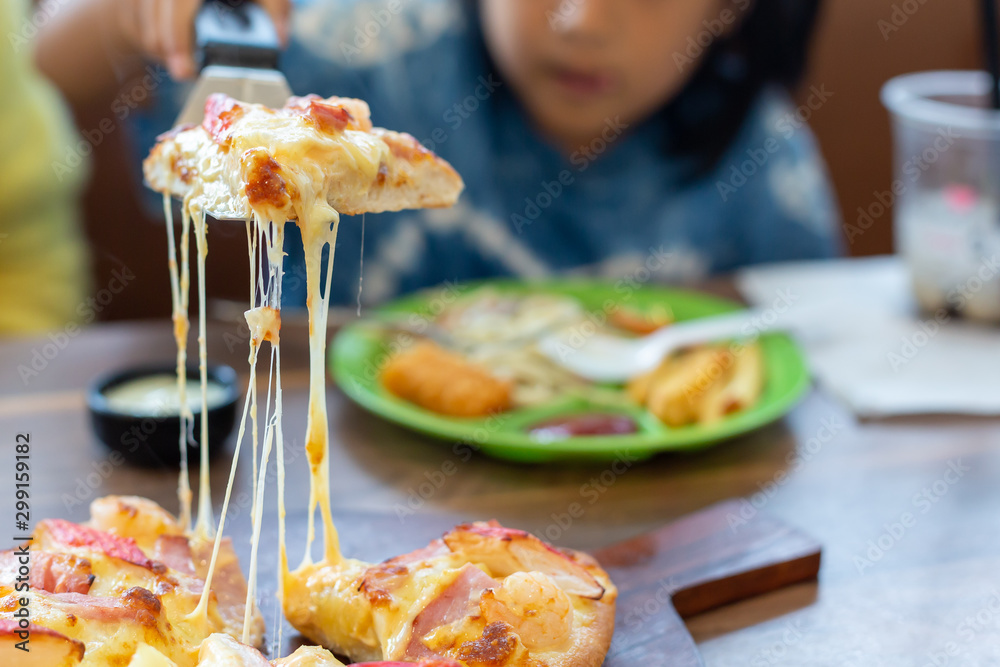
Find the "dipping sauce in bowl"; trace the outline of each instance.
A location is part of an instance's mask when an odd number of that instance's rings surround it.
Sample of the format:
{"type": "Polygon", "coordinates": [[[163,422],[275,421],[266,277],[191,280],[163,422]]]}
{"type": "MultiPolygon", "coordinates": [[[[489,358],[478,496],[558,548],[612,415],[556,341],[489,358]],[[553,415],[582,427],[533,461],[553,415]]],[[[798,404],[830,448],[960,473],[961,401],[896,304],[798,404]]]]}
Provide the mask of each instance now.
{"type": "Polygon", "coordinates": [[[544,442],[548,442],[575,437],[583,437],[625,435],[638,433],[639,427],[637,423],[632,417],[619,414],[610,414],[594,413],[567,416],[544,421],[529,427],[528,431],[533,438],[544,442]]]}
{"type": "MultiPolygon", "coordinates": [[[[180,394],[176,374],[156,374],[145,376],[140,376],[105,389],[103,393],[109,408],[119,413],[138,417],[179,415],[181,407],[180,394]]],[[[224,403],[229,397],[228,387],[210,379],[207,385],[207,404],[209,410],[224,403]]],[[[188,378],[185,385],[187,407],[193,414],[201,411],[200,380],[188,378]]]]}
{"type": "MultiPolygon", "coordinates": [[[[180,465],[181,403],[177,377],[172,366],[164,365],[123,370],[98,379],[89,388],[87,399],[94,431],[102,442],[129,462],[141,466],[174,468],[180,465]]],[[[209,457],[213,458],[223,451],[226,440],[233,431],[240,392],[235,371],[226,365],[209,365],[207,389],[209,457]]],[[[185,402],[193,416],[193,424],[187,424],[191,437],[187,444],[187,457],[192,463],[198,461],[201,430],[201,392],[198,368],[189,367],[186,374],[185,402]]]]}

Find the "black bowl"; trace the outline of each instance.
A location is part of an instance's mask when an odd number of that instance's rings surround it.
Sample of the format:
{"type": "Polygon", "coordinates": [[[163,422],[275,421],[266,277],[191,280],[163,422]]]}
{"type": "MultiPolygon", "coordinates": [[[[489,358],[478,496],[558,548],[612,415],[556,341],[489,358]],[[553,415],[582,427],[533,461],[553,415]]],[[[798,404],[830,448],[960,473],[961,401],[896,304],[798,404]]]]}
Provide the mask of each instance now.
{"type": "MultiPolygon", "coordinates": [[[[178,415],[159,416],[153,415],[144,417],[121,413],[110,406],[105,394],[108,389],[144,376],[176,373],[176,365],[161,365],[132,368],[103,376],[93,382],[86,395],[93,427],[99,439],[113,451],[119,453],[125,460],[136,465],[155,468],[178,468],[181,460],[179,444],[180,430],[180,419],[178,415]]],[[[226,394],[225,401],[208,409],[209,427],[209,459],[214,460],[224,449],[225,442],[232,432],[236,421],[237,405],[241,393],[237,385],[237,374],[231,367],[223,365],[208,365],[208,379],[224,387],[226,394]]],[[[188,460],[193,466],[200,458],[199,447],[188,442],[188,460]]],[[[201,430],[201,413],[195,412],[193,422],[194,441],[199,442],[201,430]]],[[[197,381],[200,376],[197,367],[187,367],[187,378],[197,381]]]]}

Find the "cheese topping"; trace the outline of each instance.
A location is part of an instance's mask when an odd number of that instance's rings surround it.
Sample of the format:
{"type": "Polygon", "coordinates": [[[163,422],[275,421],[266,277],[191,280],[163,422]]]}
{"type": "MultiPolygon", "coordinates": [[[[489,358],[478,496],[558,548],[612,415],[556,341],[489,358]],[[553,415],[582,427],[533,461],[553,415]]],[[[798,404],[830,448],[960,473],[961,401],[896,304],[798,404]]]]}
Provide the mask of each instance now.
{"type": "MultiPolygon", "coordinates": [[[[253,463],[252,537],[243,640],[247,641],[253,611],[266,475],[272,449],[277,449],[279,545],[279,595],[284,603],[290,587],[297,587],[307,571],[360,567],[342,557],[331,511],[325,371],[327,328],[335,246],[341,211],[349,214],[453,204],[463,186],[452,168],[419,145],[412,137],[372,127],[367,103],[348,99],[292,98],[283,109],[275,110],[218,95],[208,98],[204,123],[196,127],[181,128],[164,135],[144,164],[146,179],[155,190],[183,198],[184,219],[193,221],[197,254],[199,302],[199,360],[202,371],[202,403],[204,407],[206,341],[204,264],[207,253],[206,213],[221,218],[246,220],[250,263],[250,305],[248,311],[250,381],[217,533],[213,530],[205,451],[203,447],[196,534],[214,540],[206,577],[211,582],[216,566],[238,460],[250,416],[253,463]],[[292,220],[301,228],[306,268],[310,371],[305,450],[310,471],[307,539],[301,566],[293,574],[289,568],[286,542],[280,339],[283,224],[292,220]],[[262,438],[258,426],[257,360],[263,343],[272,345],[262,438]],[[311,558],[318,510],[323,527],[323,557],[318,565],[311,558]]],[[[174,250],[170,251],[179,370],[187,333],[185,284],[186,264],[175,280],[174,250]]],[[[355,629],[378,658],[375,626],[355,629]]],[[[189,619],[205,618],[209,597],[207,588],[189,619]]],[[[422,588],[420,595],[432,597],[448,577],[422,588]]],[[[202,443],[207,442],[206,425],[203,421],[202,443]]],[[[391,643],[406,643],[402,634],[391,643]]],[[[391,631],[383,622],[382,635],[391,631]]],[[[182,468],[182,487],[187,463],[182,468]]]]}

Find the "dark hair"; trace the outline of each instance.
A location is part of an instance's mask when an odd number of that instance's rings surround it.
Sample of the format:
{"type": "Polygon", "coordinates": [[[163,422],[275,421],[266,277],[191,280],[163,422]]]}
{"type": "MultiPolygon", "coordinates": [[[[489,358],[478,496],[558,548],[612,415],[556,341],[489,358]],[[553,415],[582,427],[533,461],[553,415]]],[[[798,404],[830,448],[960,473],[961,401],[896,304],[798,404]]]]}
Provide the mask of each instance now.
{"type": "MultiPolygon", "coordinates": [[[[660,112],[667,122],[666,153],[690,159],[692,177],[703,174],[715,166],[737,135],[756,100],[765,87],[777,84],[790,89],[797,85],[804,73],[809,46],[823,0],[731,0],[733,12],[739,15],[739,24],[726,36],[713,39],[698,64],[697,69],[680,93],[660,112]]],[[[472,10],[473,29],[480,30],[477,0],[466,0],[466,6],[472,10]]],[[[492,70],[497,70],[484,45],[484,55],[492,70]]]]}
{"type": "Polygon", "coordinates": [[[696,173],[703,173],[715,165],[735,138],[758,96],[765,87],[777,84],[790,89],[796,86],[804,73],[810,43],[823,0],[753,0],[740,24],[728,35],[712,42],[697,69],[681,93],[662,111],[669,129],[666,150],[693,159],[696,173]]]}

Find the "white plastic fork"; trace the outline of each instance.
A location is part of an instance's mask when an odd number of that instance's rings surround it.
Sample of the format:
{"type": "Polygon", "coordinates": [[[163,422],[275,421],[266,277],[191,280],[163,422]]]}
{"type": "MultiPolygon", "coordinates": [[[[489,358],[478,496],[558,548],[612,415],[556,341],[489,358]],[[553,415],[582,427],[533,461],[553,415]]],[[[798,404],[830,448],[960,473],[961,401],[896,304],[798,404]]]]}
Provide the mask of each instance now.
{"type": "Polygon", "coordinates": [[[736,312],[674,323],[640,338],[627,338],[598,333],[588,336],[574,335],[563,332],[547,336],[539,340],[538,345],[543,354],[580,377],[597,382],[620,383],[653,369],[671,352],[691,345],[735,338],[748,338],[770,331],[792,329],[794,323],[785,317],[776,317],[773,312],[761,310],[742,310],[736,312]]]}

